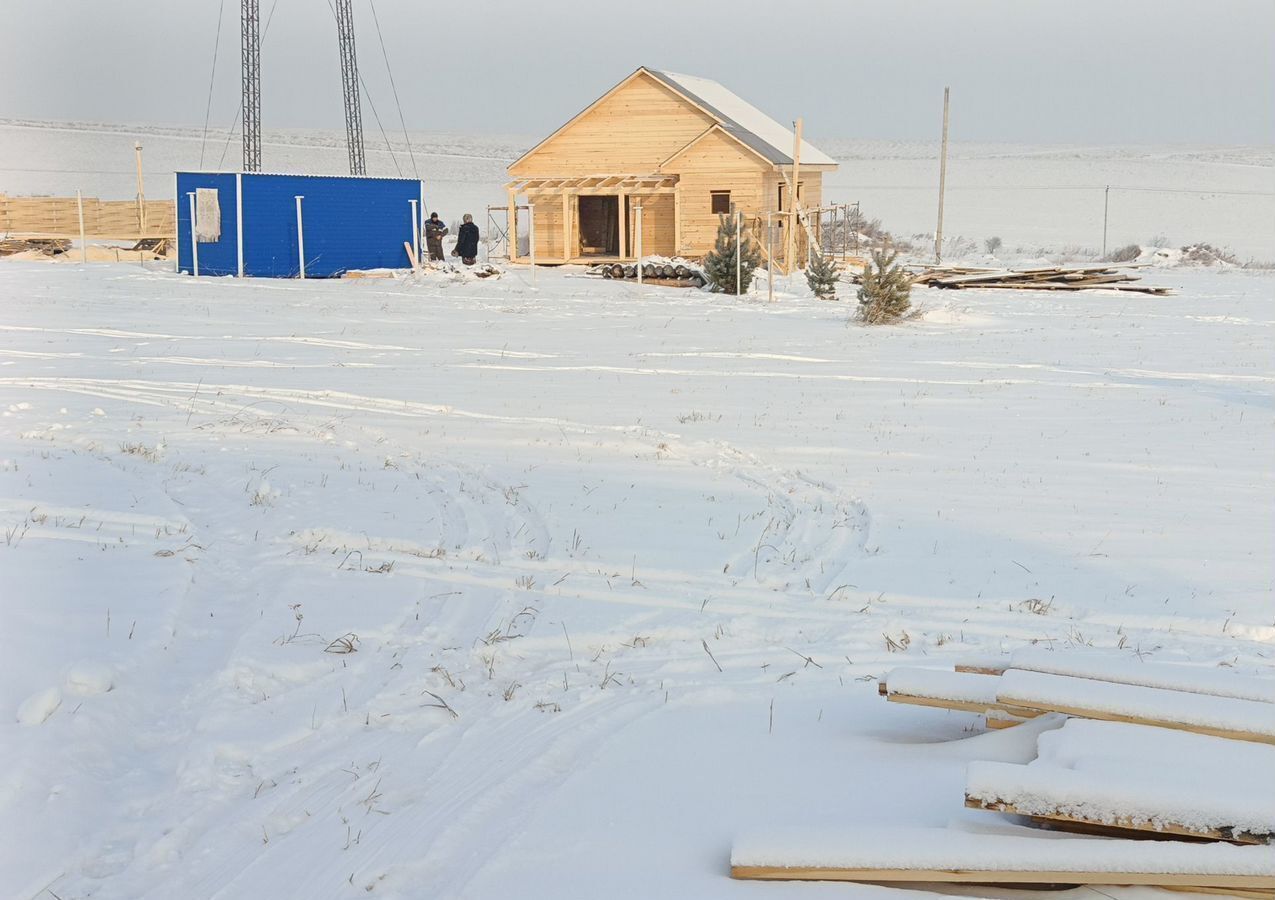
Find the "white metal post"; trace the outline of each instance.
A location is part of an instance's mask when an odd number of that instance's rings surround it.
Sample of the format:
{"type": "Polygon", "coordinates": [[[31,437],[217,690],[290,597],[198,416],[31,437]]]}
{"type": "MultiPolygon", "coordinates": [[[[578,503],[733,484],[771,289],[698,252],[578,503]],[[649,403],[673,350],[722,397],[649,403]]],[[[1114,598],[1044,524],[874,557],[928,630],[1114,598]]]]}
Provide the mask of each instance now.
{"type": "Polygon", "coordinates": [[[77,190],[77,202],[82,263],[87,263],[87,258],[83,203],[81,190],[77,190]]]}
{"type": "Polygon", "coordinates": [[[411,209],[412,237],[412,242],[414,258],[419,261],[420,257],[419,239],[420,233],[418,214],[418,200],[412,198],[409,202],[411,209]]]}
{"type": "Polygon", "coordinates": [[[636,274],[639,285],[643,282],[642,260],[643,252],[643,208],[640,201],[635,210],[636,250],[636,274]]]}
{"type": "Polygon", "coordinates": [[[196,226],[196,194],[193,192],[187,192],[190,216],[190,234],[192,258],[192,272],[194,277],[199,277],[198,248],[198,244],[196,226]]]}
{"type": "Polygon", "coordinates": [[[243,225],[243,205],[242,182],[242,173],[236,173],[236,225],[237,247],[237,276],[243,278],[245,273],[244,260],[243,225]]]}
{"type": "Polygon", "coordinates": [[[532,285],[535,286],[536,282],[536,256],[535,247],[536,243],[535,226],[535,206],[534,202],[528,202],[529,218],[529,254],[530,260],[532,285]]]}
{"type": "Polygon", "coordinates": [[[736,209],[736,296],[742,294],[742,211],[736,209]]]}
{"type": "Polygon", "coordinates": [[[305,280],[305,257],[302,212],[302,205],[303,195],[295,195],[296,209],[299,270],[299,277],[305,280]]]}

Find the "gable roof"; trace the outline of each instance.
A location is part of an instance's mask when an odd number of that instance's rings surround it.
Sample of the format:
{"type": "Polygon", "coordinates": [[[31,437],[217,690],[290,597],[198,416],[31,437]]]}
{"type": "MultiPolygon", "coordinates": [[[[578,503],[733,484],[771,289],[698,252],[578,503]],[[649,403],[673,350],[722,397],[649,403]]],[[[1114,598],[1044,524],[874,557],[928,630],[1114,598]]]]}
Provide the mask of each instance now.
{"type": "Polygon", "coordinates": [[[672,162],[694,147],[701,141],[713,134],[721,134],[730,140],[741,146],[744,151],[760,159],[761,163],[765,165],[771,162],[767,157],[751,145],[740,140],[737,136],[727,129],[720,122],[716,122],[659,164],[657,171],[663,171],[672,162]]]}
{"type": "MultiPolygon", "coordinates": [[[[509,165],[511,171],[608,98],[639,76],[646,75],[716,120],[725,132],[774,165],[791,165],[794,133],[716,82],[708,79],[640,67],[509,165]]],[[[801,161],[804,165],[837,167],[838,163],[803,139],[801,147],[801,161]]]]}
{"type": "MultiPolygon", "coordinates": [[[[791,165],[794,133],[714,80],[665,71],[646,70],[650,74],[718,119],[723,129],[776,165],[791,165]]],[[[838,165],[835,160],[823,153],[803,139],[801,147],[801,162],[810,165],[838,165]]]]}

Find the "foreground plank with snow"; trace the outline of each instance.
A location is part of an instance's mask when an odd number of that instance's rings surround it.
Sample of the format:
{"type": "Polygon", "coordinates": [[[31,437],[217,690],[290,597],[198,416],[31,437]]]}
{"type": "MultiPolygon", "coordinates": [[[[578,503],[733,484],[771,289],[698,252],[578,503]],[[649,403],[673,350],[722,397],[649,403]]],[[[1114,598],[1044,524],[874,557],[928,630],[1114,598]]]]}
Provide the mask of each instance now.
{"type": "Polygon", "coordinates": [[[731,852],[731,874],[738,879],[1039,884],[1173,885],[1246,890],[1275,890],[1275,847],[1240,847],[1227,844],[1187,844],[1035,834],[970,833],[937,828],[886,827],[837,831],[802,829],[749,833],[736,839],[731,852]]]}

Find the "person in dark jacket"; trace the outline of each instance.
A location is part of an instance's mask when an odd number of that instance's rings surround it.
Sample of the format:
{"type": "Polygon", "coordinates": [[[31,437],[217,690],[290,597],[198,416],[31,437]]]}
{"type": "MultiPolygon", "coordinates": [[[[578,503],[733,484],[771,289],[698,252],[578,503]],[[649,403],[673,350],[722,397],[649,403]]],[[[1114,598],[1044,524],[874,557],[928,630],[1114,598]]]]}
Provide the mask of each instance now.
{"type": "Polygon", "coordinates": [[[425,226],[425,233],[428,252],[430,261],[444,261],[445,257],[442,242],[443,237],[448,234],[448,229],[440,218],[438,212],[432,212],[425,226]]]}
{"type": "Polygon", "coordinates": [[[466,266],[473,266],[476,260],[480,238],[479,228],[473,221],[472,214],[464,214],[463,223],[459,229],[457,243],[453,251],[453,255],[459,255],[466,266]]]}

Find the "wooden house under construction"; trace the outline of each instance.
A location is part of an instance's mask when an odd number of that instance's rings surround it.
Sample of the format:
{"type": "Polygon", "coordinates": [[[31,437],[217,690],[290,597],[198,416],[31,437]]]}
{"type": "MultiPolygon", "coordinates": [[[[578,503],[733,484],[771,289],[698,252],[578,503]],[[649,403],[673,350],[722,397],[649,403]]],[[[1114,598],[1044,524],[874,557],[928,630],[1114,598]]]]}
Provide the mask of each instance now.
{"type": "Polygon", "coordinates": [[[793,256],[799,266],[806,253],[807,231],[801,224],[803,210],[821,206],[823,173],[837,169],[837,162],[803,140],[798,146],[795,134],[713,80],[643,68],[638,69],[509,166],[508,200],[511,258],[526,259],[533,238],[536,264],[587,263],[634,260],[639,250],[637,209],[641,207],[640,253],[650,255],[701,257],[713,247],[721,214],[740,211],[759,243],[769,217],[780,237],[772,242],[776,264],[785,269],[786,228],[795,230],[793,256]],[[530,235],[518,235],[520,206],[530,208],[530,223],[530,235]],[[789,191],[796,181],[795,205],[789,191]]]}

